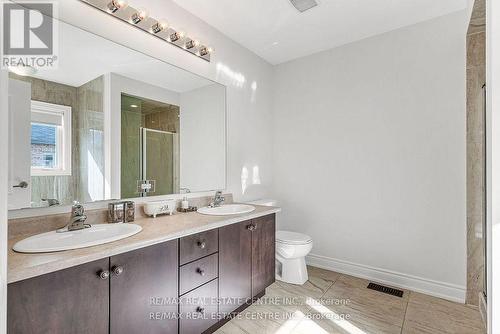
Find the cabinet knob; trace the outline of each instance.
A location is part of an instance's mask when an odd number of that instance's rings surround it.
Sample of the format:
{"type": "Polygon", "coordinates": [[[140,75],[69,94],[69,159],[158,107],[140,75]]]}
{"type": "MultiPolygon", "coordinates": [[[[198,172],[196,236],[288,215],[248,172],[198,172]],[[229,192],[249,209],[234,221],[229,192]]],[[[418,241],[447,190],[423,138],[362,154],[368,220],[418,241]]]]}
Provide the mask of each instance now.
{"type": "Polygon", "coordinates": [[[202,249],[206,248],[206,243],[203,241],[198,241],[197,246],[198,244],[198,247],[202,249]]]}
{"type": "Polygon", "coordinates": [[[203,269],[199,268],[197,268],[196,272],[197,270],[197,274],[198,272],[201,276],[205,276],[205,271],[203,269]]]}
{"type": "Polygon", "coordinates": [[[196,309],[196,312],[200,313],[204,313],[205,312],[205,308],[204,308],[200,306],[199,305],[196,309]]]}
{"type": "Polygon", "coordinates": [[[255,231],[257,227],[253,224],[251,224],[247,226],[247,229],[250,231],[255,231]]]}
{"type": "Polygon", "coordinates": [[[100,270],[102,271],[98,272],[98,275],[100,279],[105,280],[109,278],[110,276],[110,272],[106,270],[100,270]]]}
{"type": "Polygon", "coordinates": [[[124,271],[124,268],[121,266],[114,266],[112,269],[113,273],[117,276],[121,275],[124,271]]]}

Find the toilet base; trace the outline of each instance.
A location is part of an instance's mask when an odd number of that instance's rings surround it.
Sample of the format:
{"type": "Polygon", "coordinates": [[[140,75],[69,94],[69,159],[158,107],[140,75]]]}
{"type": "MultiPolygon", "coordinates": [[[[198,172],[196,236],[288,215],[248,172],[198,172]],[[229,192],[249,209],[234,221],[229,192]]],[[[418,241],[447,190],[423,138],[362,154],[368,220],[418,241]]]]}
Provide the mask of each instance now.
{"type": "Polygon", "coordinates": [[[308,280],[308,276],[307,269],[305,261],[305,257],[302,257],[290,259],[286,259],[281,256],[277,253],[276,260],[276,279],[284,282],[293,284],[302,285],[308,280]]]}

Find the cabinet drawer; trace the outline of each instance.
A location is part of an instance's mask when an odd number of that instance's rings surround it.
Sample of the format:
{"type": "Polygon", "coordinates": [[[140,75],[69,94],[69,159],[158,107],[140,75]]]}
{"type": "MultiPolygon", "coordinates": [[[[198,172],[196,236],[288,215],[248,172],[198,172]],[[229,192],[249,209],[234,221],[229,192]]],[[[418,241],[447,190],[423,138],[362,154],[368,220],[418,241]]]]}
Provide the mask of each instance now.
{"type": "Polygon", "coordinates": [[[193,261],[210,254],[214,253],[218,251],[218,229],[208,231],[185,237],[180,239],[180,265],[193,261]]]}
{"type": "Polygon", "coordinates": [[[185,265],[180,268],[180,285],[179,294],[181,295],[189,291],[198,287],[203,284],[212,280],[218,276],[218,253],[206,257],[198,260],[185,265]]]}
{"type": "Polygon", "coordinates": [[[200,334],[218,322],[218,303],[217,299],[218,293],[218,278],[186,294],[180,298],[180,319],[179,324],[180,334],[200,334]]]}

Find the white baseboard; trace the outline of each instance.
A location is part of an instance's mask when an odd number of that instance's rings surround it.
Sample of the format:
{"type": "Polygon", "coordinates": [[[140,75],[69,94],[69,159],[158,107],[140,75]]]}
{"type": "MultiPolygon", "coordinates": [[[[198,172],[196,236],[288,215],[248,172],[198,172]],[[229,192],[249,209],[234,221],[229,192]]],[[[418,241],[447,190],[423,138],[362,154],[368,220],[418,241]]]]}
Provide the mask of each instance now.
{"type": "Polygon", "coordinates": [[[370,280],[392,286],[410,290],[461,303],[465,303],[466,291],[466,287],[428,279],[382,269],[341,260],[319,255],[311,254],[306,257],[307,264],[313,266],[361,278],[370,280]]]}

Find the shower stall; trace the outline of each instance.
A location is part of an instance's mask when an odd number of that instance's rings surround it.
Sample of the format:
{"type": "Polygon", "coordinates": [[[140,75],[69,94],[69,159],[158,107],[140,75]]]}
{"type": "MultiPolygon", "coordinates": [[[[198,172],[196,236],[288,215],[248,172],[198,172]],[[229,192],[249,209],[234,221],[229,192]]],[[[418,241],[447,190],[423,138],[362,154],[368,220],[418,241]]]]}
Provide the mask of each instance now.
{"type": "Polygon", "coordinates": [[[176,154],[173,153],[177,151],[178,143],[178,134],[170,132],[142,127],[140,129],[141,134],[140,153],[139,151],[140,161],[140,180],[154,180],[155,188],[155,192],[142,192],[139,196],[151,196],[176,193],[178,190],[175,185],[175,176],[177,172],[176,168],[178,164],[176,160],[176,154]]]}
{"type": "Polygon", "coordinates": [[[179,192],[179,129],[180,125],[179,116],[180,109],[178,106],[121,93],[121,178],[120,186],[121,198],[128,198],[167,195],[179,192]]]}

